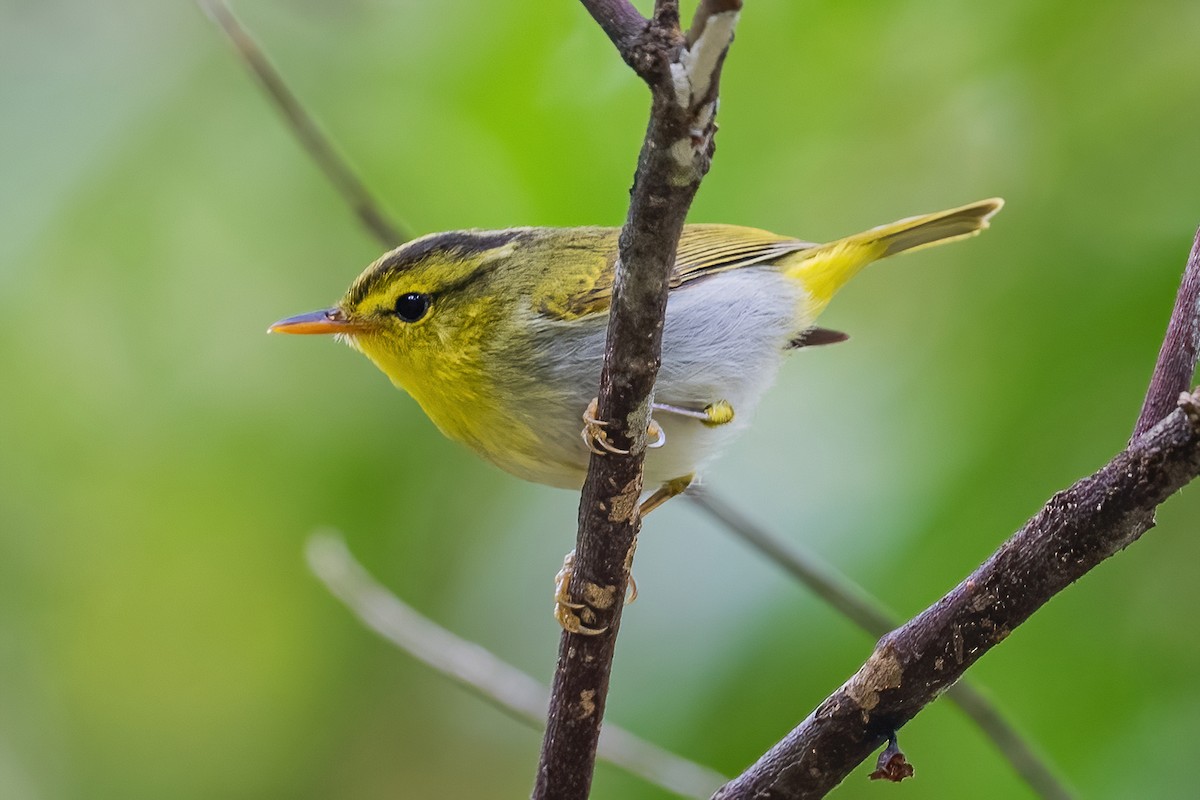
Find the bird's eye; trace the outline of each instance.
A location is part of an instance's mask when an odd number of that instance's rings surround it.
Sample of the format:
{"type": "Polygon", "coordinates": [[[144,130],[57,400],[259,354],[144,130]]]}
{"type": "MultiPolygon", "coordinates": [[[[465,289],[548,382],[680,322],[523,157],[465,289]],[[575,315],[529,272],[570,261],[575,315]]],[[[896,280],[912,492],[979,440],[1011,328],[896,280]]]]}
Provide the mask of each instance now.
{"type": "Polygon", "coordinates": [[[428,295],[417,293],[408,293],[399,297],[395,304],[395,314],[405,322],[415,322],[421,319],[428,311],[430,304],[430,299],[428,295]]]}

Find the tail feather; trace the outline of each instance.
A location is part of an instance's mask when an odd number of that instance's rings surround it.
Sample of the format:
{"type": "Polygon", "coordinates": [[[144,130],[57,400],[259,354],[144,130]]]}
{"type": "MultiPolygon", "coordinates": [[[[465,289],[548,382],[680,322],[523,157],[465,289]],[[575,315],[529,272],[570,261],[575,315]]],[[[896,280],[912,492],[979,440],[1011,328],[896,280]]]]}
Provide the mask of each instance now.
{"type": "Polygon", "coordinates": [[[868,263],[902,252],[919,249],[973,236],[988,227],[989,220],[1004,205],[1001,199],[993,198],[949,210],[908,218],[793,254],[787,260],[786,273],[803,284],[810,297],[810,312],[814,319],[840,288],[868,263]]]}

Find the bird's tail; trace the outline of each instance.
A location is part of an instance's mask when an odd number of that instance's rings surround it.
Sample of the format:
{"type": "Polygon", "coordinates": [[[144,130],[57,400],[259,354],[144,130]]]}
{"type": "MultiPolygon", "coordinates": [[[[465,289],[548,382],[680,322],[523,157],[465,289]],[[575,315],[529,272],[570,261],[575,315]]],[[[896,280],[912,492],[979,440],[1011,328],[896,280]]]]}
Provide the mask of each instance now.
{"type": "Polygon", "coordinates": [[[836,292],[867,264],[888,256],[973,236],[987,227],[990,219],[1003,205],[1003,199],[992,198],[949,210],[904,219],[829,243],[794,253],[784,261],[786,275],[802,282],[810,297],[809,311],[813,318],[822,311],[836,292]]]}

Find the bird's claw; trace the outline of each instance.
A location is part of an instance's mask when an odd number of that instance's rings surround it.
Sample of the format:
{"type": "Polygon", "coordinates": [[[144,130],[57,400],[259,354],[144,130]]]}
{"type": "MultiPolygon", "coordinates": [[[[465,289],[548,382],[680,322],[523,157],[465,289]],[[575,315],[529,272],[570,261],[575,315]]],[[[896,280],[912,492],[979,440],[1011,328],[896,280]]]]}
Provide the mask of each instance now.
{"type": "MultiPolygon", "coordinates": [[[[584,426],[581,432],[581,437],[590,452],[599,455],[611,454],[627,455],[630,451],[619,448],[612,444],[605,429],[609,423],[598,418],[598,399],[592,399],[582,416],[584,426]]],[[[647,429],[647,435],[653,439],[647,442],[646,447],[650,449],[662,447],[666,442],[665,430],[654,420],[650,418],[647,429]]]]}
{"type": "Polygon", "coordinates": [[[593,399],[587,407],[582,417],[584,426],[581,432],[581,437],[588,449],[594,454],[601,455],[608,453],[623,455],[627,455],[630,451],[619,448],[612,444],[604,428],[609,424],[605,421],[598,419],[598,399],[593,399]]]}
{"type": "Polygon", "coordinates": [[[655,449],[663,446],[666,442],[666,438],[665,431],[656,421],[651,418],[648,425],[647,432],[648,436],[654,437],[653,441],[648,441],[646,447],[649,449],[655,449]]]}
{"type": "Polygon", "coordinates": [[[607,630],[607,626],[599,627],[590,627],[585,625],[577,611],[587,608],[586,604],[576,602],[571,598],[568,589],[573,570],[575,554],[573,550],[565,556],[562,567],[555,577],[555,603],[554,616],[562,628],[571,633],[592,636],[600,634],[607,630]]]}

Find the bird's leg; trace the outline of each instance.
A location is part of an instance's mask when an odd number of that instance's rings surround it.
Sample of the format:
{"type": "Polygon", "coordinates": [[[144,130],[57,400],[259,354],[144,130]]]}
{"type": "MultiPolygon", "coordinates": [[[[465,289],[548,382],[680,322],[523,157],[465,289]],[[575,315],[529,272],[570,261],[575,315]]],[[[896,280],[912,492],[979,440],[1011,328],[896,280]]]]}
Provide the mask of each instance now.
{"type": "Polygon", "coordinates": [[[652,408],[657,411],[662,411],[698,420],[708,426],[713,427],[730,423],[734,418],[734,409],[728,401],[722,399],[712,402],[700,409],[672,405],[660,403],[653,403],[652,408]]]}
{"type": "Polygon", "coordinates": [[[639,506],[639,516],[644,517],[670,499],[684,493],[695,479],[694,473],[690,473],[666,482],[639,506]]]}
{"type": "MultiPolygon", "coordinates": [[[[584,624],[584,618],[593,617],[594,613],[587,603],[580,603],[573,600],[569,592],[569,585],[574,569],[575,552],[571,551],[565,557],[562,567],[555,577],[555,603],[554,616],[564,630],[583,635],[597,635],[607,630],[607,626],[601,627],[591,627],[584,624]]],[[[639,506],[638,515],[644,517],[670,499],[685,492],[694,480],[694,474],[689,474],[666,482],[639,506]]],[[[634,602],[637,597],[637,587],[635,579],[630,574],[627,604],[634,602]]]]}

